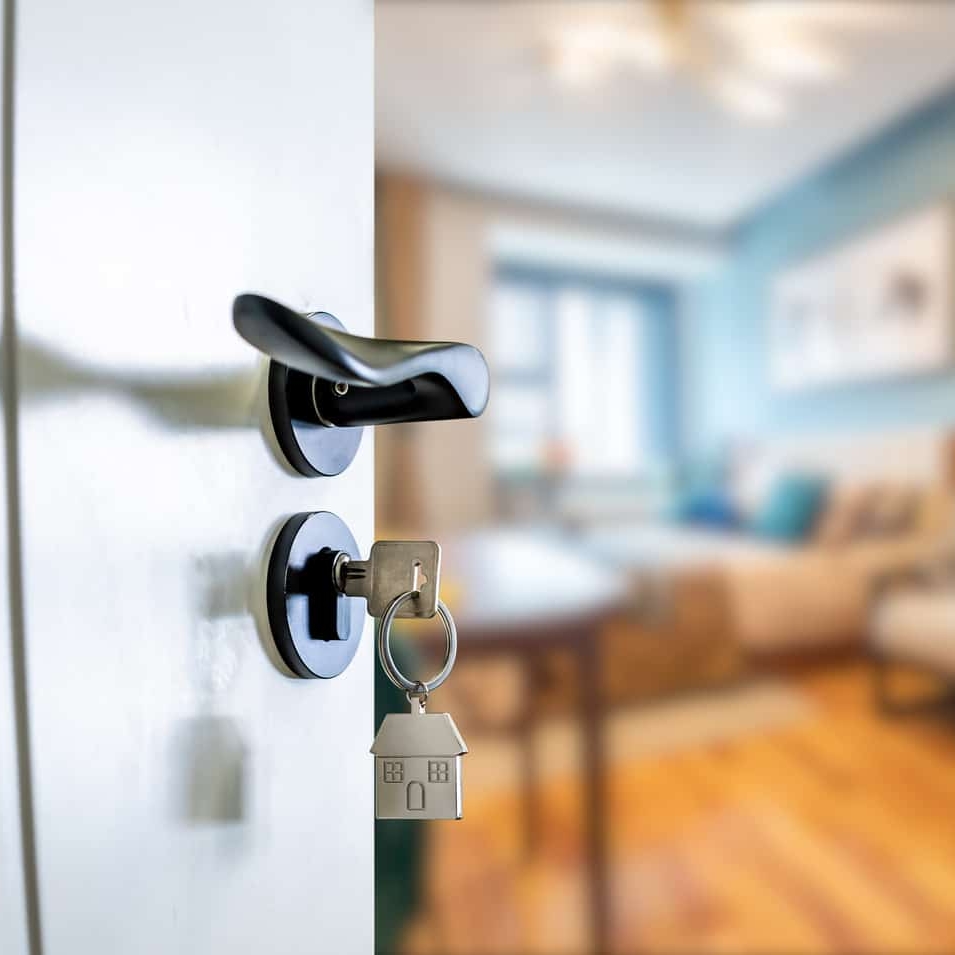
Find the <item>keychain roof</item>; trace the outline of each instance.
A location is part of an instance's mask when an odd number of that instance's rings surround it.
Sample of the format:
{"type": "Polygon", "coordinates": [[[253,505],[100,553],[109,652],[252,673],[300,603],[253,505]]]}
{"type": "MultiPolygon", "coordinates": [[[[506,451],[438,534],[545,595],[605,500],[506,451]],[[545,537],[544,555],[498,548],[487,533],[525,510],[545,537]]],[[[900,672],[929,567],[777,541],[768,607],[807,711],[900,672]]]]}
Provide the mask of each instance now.
{"type": "Polygon", "coordinates": [[[377,756],[456,756],[468,753],[468,748],[449,713],[417,714],[394,713],[386,715],[370,751],[377,756]],[[413,733],[409,734],[409,719],[413,720],[413,733]]]}

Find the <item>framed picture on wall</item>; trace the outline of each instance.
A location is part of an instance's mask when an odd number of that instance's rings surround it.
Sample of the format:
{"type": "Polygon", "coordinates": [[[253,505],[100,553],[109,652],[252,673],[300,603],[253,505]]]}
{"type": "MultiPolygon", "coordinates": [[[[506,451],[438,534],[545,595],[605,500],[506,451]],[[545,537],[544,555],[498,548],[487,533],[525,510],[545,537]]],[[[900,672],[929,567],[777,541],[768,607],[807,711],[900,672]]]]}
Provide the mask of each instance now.
{"type": "Polygon", "coordinates": [[[771,385],[778,391],[795,392],[874,379],[935,372],[952,363],[953,269],[955,262],[952,207],[945,201],[895,221],[840,247],[782,272],[772,283],[768,339],[771,385]]]}

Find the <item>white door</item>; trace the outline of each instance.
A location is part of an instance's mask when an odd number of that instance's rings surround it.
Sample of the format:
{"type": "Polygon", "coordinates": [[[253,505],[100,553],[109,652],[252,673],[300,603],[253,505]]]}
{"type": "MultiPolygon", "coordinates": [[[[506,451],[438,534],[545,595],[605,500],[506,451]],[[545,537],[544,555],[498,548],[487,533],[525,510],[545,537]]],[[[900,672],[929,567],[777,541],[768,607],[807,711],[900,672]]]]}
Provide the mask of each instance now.
{"type": "MultiPolygon", "coordinates": [[[[328,309],[356,333],[372,335],[373,163],[373,9],[371,0],[174,0],[168,2],[16,0],[14,102],[13,263],[17,388],[7,375],[5,399],[20,436],[8,537],[19,528],[22,544],[22,628],[14,610],[10,646],[24,650],[26,704],[16,716],[28,739],[17,785],[0,786],[0,854],[16,849],[0,872],[4,906],[22,921],[0,929],[0,943],[24,938],[33,911],[33,955],[104,953],[371,953],[373,942],[372,641],[365,637],[353,665],[335,680],[297,680],[278,668],[263,624],[262,563],[271,535],[291,512],[326,509],[339,514],[367,552],[372,534],[372,441],[340,478],[305,479],[281,467],[263,425],[263,363],[231,328],[231,302],[239,292],[257,291],[304,310],[328,309]],[[9,822],[17,815],[25,826],[26,854],[13,844],[9,822]]],[[[16,705],[17,670],[6,654],[1,719],[16,705]]],[[[0,738],[0,771],[9,769],[11,740],[0,738]]]]}

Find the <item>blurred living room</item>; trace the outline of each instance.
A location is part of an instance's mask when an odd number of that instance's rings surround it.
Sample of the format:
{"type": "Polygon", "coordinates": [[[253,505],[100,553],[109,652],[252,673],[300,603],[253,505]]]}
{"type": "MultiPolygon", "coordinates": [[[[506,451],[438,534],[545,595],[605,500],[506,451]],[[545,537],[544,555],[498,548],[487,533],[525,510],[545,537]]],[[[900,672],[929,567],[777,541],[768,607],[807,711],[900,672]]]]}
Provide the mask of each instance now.
{"type": "MultiPolygon", "coordinates": [[[[944,953],[955,951],[955,725],[950,688],[955,672],[955,56],[955,3],[902,0],[634,0],[627,2],[378,2],[376,9],[377,335],[398,339],[454,339],[479,344],[492,367],[489,413],[473,422],[376,429],[377,536],[440,539],[444,548],[443,593],[459,624],[458,668],[430,705],[453,714],[467,745],[462,822],[377,825],[378,951],[414,955],[557,955],[561,953],[944,953]]],[[[416,622],[402,631],[401,653],[426,660],[441,649],[437,631],[416,622]]],[[[379,685],[381,714],[405,704],[379,685]]]]}

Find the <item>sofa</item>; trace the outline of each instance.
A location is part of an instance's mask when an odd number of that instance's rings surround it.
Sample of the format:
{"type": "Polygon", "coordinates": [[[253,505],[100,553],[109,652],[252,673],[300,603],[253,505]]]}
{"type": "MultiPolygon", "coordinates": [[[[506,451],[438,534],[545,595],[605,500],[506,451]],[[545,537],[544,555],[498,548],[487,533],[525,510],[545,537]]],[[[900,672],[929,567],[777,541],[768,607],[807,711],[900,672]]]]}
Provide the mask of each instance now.
{"type": "Polygon", "coordinates": [[[741,518],[734,528],[700,527],[669,517],[588,531],[587,544],[596,553],[628,571],[636,593],[657,595],[678,592],[675,581],[706,568],[720,575],[735,641],[746,652],[763,653],[853,646],[864,641],[871,590],[878,579],[917,564],[948,544],[955,498],[955,434],[942,430],[908,430],[847,435],[835,434],[768,440],[736,451],[726,472],[726,491],[741,518]],[[809,532],[801,540],[781,542],[758,536],[749,529],[781,474],[808,473],[826,479],[826,498],[809,532]]]}

